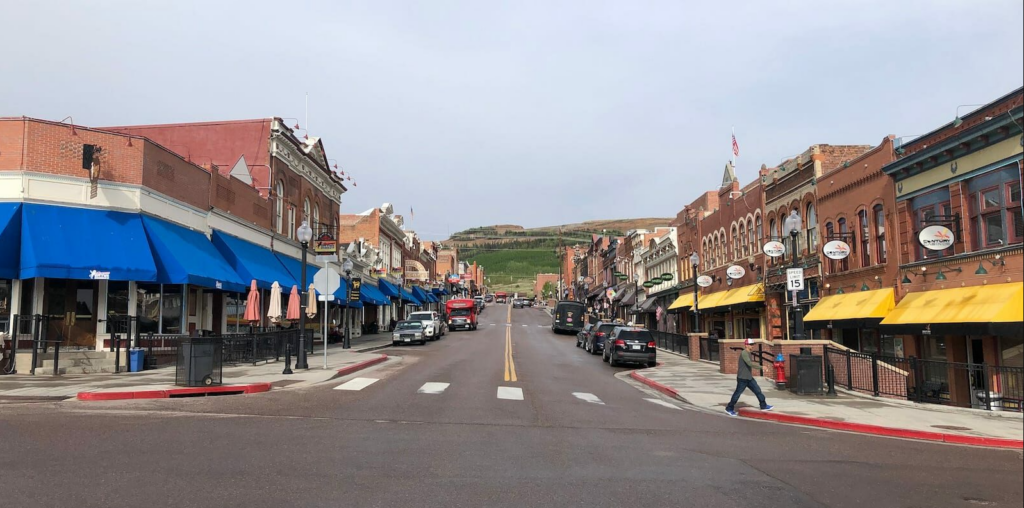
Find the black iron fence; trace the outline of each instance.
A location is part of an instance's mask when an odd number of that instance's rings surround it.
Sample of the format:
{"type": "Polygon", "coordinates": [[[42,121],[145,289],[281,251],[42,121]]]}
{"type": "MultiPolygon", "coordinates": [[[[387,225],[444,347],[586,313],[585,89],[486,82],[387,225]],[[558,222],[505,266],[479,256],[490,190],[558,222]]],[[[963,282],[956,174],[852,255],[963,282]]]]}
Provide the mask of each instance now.
{"type": "Polygon", "coordinates": [[[925,360],[913,357],[905,358],[862,353],[830,347],[825,347],[824,361],[833,368],[836,385],[851,390],[879,396],[922,402],[990,410],[1021,412],[1024,398],[1024,368],[932,360],[925,360]]]}
{"type": "Polygon", "coordinates": [[[13,333],[5,342],[6,360],[0,364],[0,373],[8,374],[20,371],[26,371],[34,375],[37,368],[41,366],[45,354],[52,353],[53,367],[53,375],[59,375],[60,346],[64,338],[60,336],[54,337],[48,336],[49,325],[51,318],[45,315],[14,315],[1,330],[5,334],[13,324],[13,333]],[[17,353],[32,352],[28,365],[17,365],[17,353]]]}
{"type": "Polygon", "coordinates": [[[651,333],[654,337],[658,348],[684,355],[689,356],[689,339],[686,335],[676,334],[667,332],[651,330],[651,333]]]}
{"type": "Polygon", "coordinates": [[[702,337],[699,342],[700,346],[700,359],[716,362],[720,361],[720,346],[718,337],[702,337]]]}

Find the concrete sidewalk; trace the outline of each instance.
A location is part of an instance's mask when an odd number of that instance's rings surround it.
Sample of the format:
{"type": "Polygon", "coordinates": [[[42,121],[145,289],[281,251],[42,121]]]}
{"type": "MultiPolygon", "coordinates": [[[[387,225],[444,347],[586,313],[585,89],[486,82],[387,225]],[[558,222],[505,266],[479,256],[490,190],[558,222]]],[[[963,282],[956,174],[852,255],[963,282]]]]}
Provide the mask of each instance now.
{"type": "MultiPolygon", "coordinates": [[[[223,369],[223,384],[238,387],[270,384],[273,389],[304,387],[323,382],[387,360],[387,355],[370,352],[358,352],[356,348],[365,349],[381,345],[380,337],[367,335],[365,341],[352,340],[352,349],[345,350],[339,345],[332,345],[327,348],[326,369],[322,349],[317,350],[308,360],[309,370],[296,370],[290,375],[282,374],[284,362],[273,361],[233,366],[225,365],[223,369]]],[[[0,377],[0,399],[11,400],[26,399],[57,399],[72,398],[83,392],[149,392],[174,390],[175,371],[173,366],[134,373],[48,376],[13,375],[0,377]]]]}
{"type": "MultiPolygon", "coordinates": [[[[797,396],[788,391],[776,390],[771,379],[757,378],[768,401],[775,409],[769,413],[759,411],[757,399],[748,390],[742,395],[737,406],[741,416],[872,434],[965,444],[1019,448],[1024,434],[1024,420],[1020,413],[1001,413],[904,402],[840,392],[838,397],[812,396],[797,396]]],[[[691,360],[685,357],[659,350],[660,366],[632,372],[631,377],[698,408],[725,416],[724,410],[736,385],[735,375],[720,374],[718,364],[691,360]]]]}

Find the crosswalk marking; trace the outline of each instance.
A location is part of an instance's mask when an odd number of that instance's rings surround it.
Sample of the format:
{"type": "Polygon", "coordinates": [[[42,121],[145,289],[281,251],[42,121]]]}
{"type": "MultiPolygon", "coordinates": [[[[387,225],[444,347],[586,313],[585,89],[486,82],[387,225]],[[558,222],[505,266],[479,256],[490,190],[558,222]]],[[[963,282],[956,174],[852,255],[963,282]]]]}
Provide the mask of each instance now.
{"type": "Polygon", "coordinates": [[[521,388],[513,387],[499,386],[497,389],[497,398],[507,400],[524,400],[523,390],[521,388]]]}
{"type": "Polygon", "coordinates": [[[660,399],[649,398],[645,398],[644,400],[666,407],[675,409],[682,410],[682,408],[668,402],[664,401],[660,399]]]}
{"type": "Polygon", "coordinates": [[[529,326],[526,324],[521,325],[524,327],[525,327],[529,326]]]}
{"type": "Polygon", "coordinates": [[[360,378],[355,378],[334,388],[335,390],[358,391],[367,387],[378,381],[378,379],[372,378],[366,378],[358,377],[360,378]]]}
{"type": "Polygon", "coordinates": [[[604,402],[599,399],[595,394],[579,392],[575,392],[571,394],[581,400],[591,403],[600,405],[604,405],[604,402]]]}
{"type": "Polygon", "coordinates": [[[496,326],[496,324],[494,323],[490,323],[489,326],[496,326]]]}
{"type": "Polygon", "coordinates": [[[418,389],[417,393],[432,394],[439,394],[443,393],[450,384],[441,382],[428,382],[418,389]]]}

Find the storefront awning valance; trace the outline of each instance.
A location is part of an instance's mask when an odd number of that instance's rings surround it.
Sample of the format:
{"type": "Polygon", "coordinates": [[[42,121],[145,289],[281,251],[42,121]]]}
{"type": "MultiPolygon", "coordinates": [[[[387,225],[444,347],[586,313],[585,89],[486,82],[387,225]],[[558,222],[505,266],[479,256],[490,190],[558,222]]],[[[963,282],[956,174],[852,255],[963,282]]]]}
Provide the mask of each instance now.
{"type": "MultiPolygon", "coordinates": [[[[278,252],[274,254],[292,277],[296,285],[301,285],[301,273],[302,265],[301,261],[278,252]]],[[[306,286],[313,283],[314,276],[321,269],[307,262],[306,277],[306,286]]],[[[343,274],[341,274],[342,277],[339,289],[335,291],[335,295],[342,299],[347,287],[343,274]]]]}
{"type": "Polygon", "coordinates": [[[0,279],[14,279],[19,277],[21,232],[21,203],[7,202],[9,203],[0,203],[0,279]]]}
{"type": "Polygon", "coordinates": [[[421,306],[422,302],[411,293],[403,287],[402,288],[398,288],[401,296],[402,300],[407,303],[416,306],[421,306]]]}
{"type": "Polygon", "coordinates": [[[193,284],[201,287],[239,292],[245,291],[248,286],[227,262],[217,249],[203,233],[191,230],[154,217],[143,216],[142,221],[157,268],[157,282],[168,284],[193,284]]]}
{"type": "Polygon", "coordinates": [[[382,294],[388,297],[395,298],[401,297],[401,293],[398,287],[384,279],[378,279],[379,288],[382,294]]]}
{"type": "Polygon", "coordinates": [[[372,305],[381,306],[389,305],[390,301],[388,297],[383,294],[376,285],[370,284],[364,280],[361,285],[360,290],[360,298],[363,303],[372,305]]]}
{"type": "Polygon", "coordinates": [[[411,291],[414,296],[422,303],[426,303],[430,301],[429,300],[427,293],[421,288],[417,286],[412,286],[411,291]]]}
{"type": "Polygon", "coordinates": [[[731,307],[736,306],[760,303],[764,301],[764,290],[762,284],[755,284],[717,293],[704,298],[698,297],[698,302],[700,310],[731,307]]]}
{"type": "Polygon", "coordinates": [[[214,229],[212,236],[212,242],[234,271],[245,281],[256,280],[259,288],[269,289],[275,281],[288,290],[298,283],[273,252],[266,248],[224,233],[214,229]]]}
{"type": "Polygon", "coordinates": [[[657,303],[657,298],[650,297],[646,299],[640,304],[639,309],[641,313],[650,313],[654,312],[654,308],[657,303]]]}
{"type": "Polygon", "coordinates": [[[152,282],[156,280],[157,270],[139,214],[102,210],[76,208],[25,203],[21,208],[21,241],[19,279],[42,277],[64,279],[99,279],[152,282]]]}
{"type": "Polygon", "coordinates": [[[432,294],[437,295],[441,295],[443,294],[441,289],[437,288],[432,288],[431,291],[432,294]]]}
{"type": "Polygon", "coordinates": [[[622,306],[630,306],[634,305],[636,297],[636,288],[631,286],[625,289],[622,293],[621,299],[619,299],[619,304],[622,306]]]}
{"type": "Polygon", "coordinates": [[[689,292],[680,296],[669,306],[668,310],[672,310],[684,308],[688,308],[693,306],[694,298],[694,294],[689,292]]]}
{"type": "Polygon", "coordinates": [[[849,320],[862,319],[876,319],[880,320],[886,317],[895,306],[894,297],[894,292],[892,288],[832,295],[824,297],[810,310],[804,318],[804,322],[849,320]]]}
{"type": "Polygon", "coordinates": [[[905,296],[902,300],[880,323],[884,326],[942,324],[986,323],[1019,323],[1024,321],[1024,283],[991,284],[983,286],[964,287],[911,293],[905,296]]]}

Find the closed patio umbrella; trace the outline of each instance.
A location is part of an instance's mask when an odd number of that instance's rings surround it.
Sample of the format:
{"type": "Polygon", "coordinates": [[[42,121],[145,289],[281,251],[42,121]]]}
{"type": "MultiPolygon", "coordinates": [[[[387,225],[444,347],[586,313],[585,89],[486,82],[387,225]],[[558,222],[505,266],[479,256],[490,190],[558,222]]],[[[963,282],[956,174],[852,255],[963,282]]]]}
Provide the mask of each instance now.
{"type": "Polygon", "coordinates": [[[247,297],[246,307],[243,318],[251,324],[256,323],[260,321],[260,313],[261,307],[260,296],[256,281],[254,279],[251,283],[250,290],[247,297]]]}
{"type": "Polygon", "coordinates": [[[286,318],[290,322],[298,321],[300,317],[300,298],[297,286],[293,284],[289,297],[286,318]]]}
{"type": "Polygon", "coordinates": [[[272,284],[269,301],[269,306],[267,316],[272,324],[278,325],[281,324],[282,319],[281,302],[281,285],[276,281],[272,284]]]}
{"type": "Polygon", "coordinates": [[[317,304],[315,290],[313,284],[310,284],[307,295],[308,297],[307,301],[306,314],[308,318],[312,319],[316,317],[317,313],[317,304]]]}

